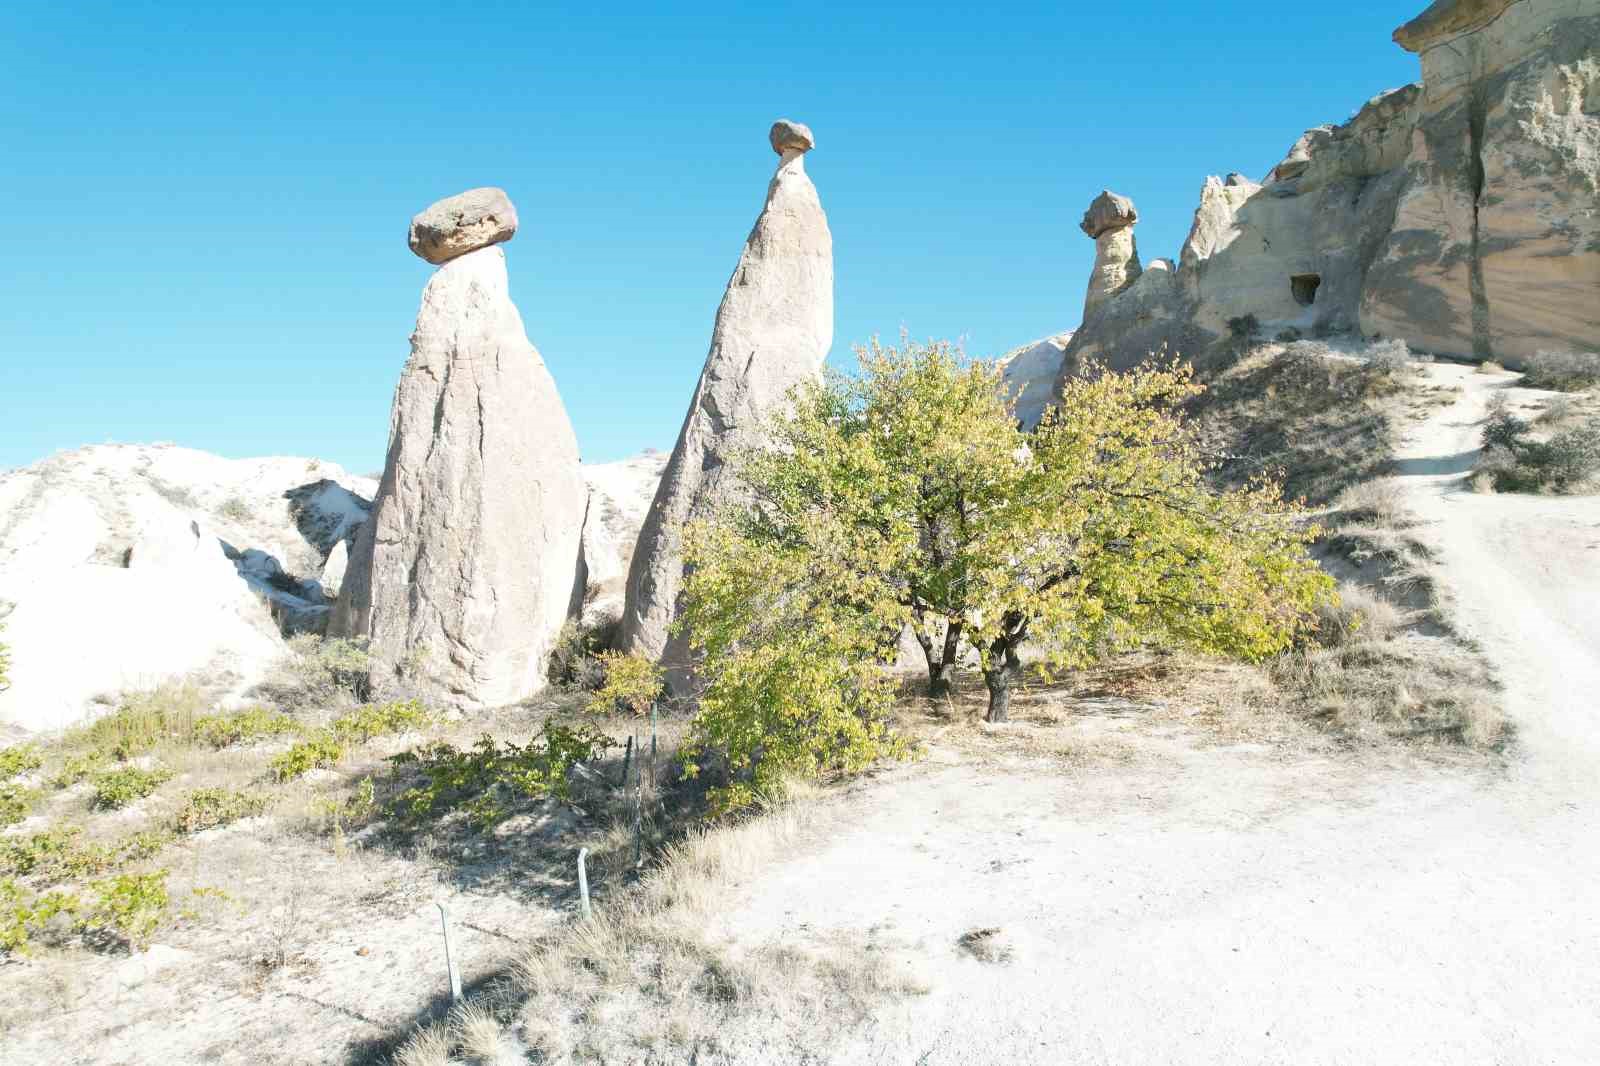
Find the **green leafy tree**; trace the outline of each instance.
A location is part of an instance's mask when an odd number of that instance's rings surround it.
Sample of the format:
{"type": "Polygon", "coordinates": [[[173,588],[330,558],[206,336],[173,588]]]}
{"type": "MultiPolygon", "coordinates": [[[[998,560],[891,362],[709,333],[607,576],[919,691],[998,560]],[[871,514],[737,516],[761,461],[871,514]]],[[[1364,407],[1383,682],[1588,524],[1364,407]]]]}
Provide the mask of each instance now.
{"type": "Polygon", "coordinates": [[[838,374],[797,392],[791,410],[772,421],[767,446],[735,460],[749,500],[692,537],[687,619],[696,638],[699,618],[712,630],[702,641],[714,682],[700,714],[729,749],[762,753],[776,707],[809,730],[812,715],[870,720],[883,697],[864,669],[891,656],[900,628],[909,625],[926,657],[932,694],[947,692],[962,647],[975,650],[989,688],[989,720],[1005,720],[1025,645],[1048,667],[1067,668],[1114,649],[1157,642],[1259,660],[1291,645],[1333,588],[1304,550],[1315,533],[1269,481],[1231,492],[1215,492],[1205,480],[1206,464],[1177,406],[1199,390],[1183,365],[1149,366],[1121,375],[1088,366],[1033,435],[1021,432],[1003,393],[998,370],[943,342],[887,348],[875,342],[858,351],[862,372],[852,379],[838,374]],[[842,693],[819,690],[849,677],[842,693]]]}

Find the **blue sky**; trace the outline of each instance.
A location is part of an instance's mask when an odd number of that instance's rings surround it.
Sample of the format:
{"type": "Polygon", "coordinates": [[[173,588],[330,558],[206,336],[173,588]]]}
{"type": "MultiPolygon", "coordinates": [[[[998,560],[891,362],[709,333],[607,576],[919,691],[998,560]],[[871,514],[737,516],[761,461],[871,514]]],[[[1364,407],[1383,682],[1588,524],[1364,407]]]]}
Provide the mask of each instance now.
{"type": "Polygon", "coordinates": [[[983,356],[1076,325],[1093,249],[1076,224],[1089,200],[1106,185],[1136,200],[1142,256],[1176,255],[1207,173],[1264,175],[1307,126],[1343,120],[1376,92],[1417,79],[1416,59],[1389,42],[1390,31],[1426,5],[1358,0],[1338,5],[1163,2],[1109,6],[765,3],[714,7],[497,3],[84,3],[13,0],[0,11],[0,198],[11,215],[0,280],[0,468],[90,442],[167,440],[232,456],[290,454],[332,459],[360,472],[382,467],[390,400],[428,267],[405,248],[408,218],[433,200],[479,184],[503,185],[517,204],[522,228],[507,248],[513,296],[562,393],[587,462],[672,445],[706,351],[715,310],[775,165],[765,130],[780,115],[811,124],[819,143],[806,162],[831,220],[836,260],[836,363],[869,334],[962,337],[983,356]]]}

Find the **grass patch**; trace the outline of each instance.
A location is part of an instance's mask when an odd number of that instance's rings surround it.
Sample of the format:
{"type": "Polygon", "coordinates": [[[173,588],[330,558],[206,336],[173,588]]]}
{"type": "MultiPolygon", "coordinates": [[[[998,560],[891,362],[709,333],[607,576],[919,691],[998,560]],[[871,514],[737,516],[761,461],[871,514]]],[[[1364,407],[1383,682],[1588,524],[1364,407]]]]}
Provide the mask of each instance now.
{"type": "Polygon", "coordinates": [[[216,749],[292,735],[300,731],[300,722],[289,716],[257,707],[230,714],[207,715],[195,720],[193,730],[194,741],[216,749]]]}
{"type": "Polygon", "coordinates": [[[365,705],[335,719],[327,726],[311,733],[271,760],[268,767],[271,775],[280,782],[292,780],[318,768],[329,768],[338,764],[352,745],[364,743],[377,737],[420,729],[435,723],[434,715],[417,700],[365,705]]]}
{"type": "Polygon", "coordinates": [[[65,742],[68,747],[84,748],[123,760],[148,752],[163,742],[189,743],[193,739],[195,722],[209,704],[199,686],[188,683],[171,683],[150,690],[125,694],[117,709],[68,734],[65,742]]]}
{"type": "Polygon", "coordinates": [[[29,743],[0,749],[0,781],[4,781],[38,769],[43,765],[43,756],[37,745],[29,743]]]}
{"type": "Polygon", "coordinates": [[[299,634],[289,640],[287,653],[275,666],[270,676],[253,691],[285,710],[346,708],[371,697],[370,660],[364,641],[324,638],[311,634],[299,634]]]}
{"type": "Polygon", "coordinates": [[[1188,410],[1204,447],[1218,458],[1213,478],[1224,487],[1238,487],[1267,472],[1282,471],[1286,498],[1303,498],[1313,504],[1327,503],[1351,486],[1386,474],[1394,457],[1394,399],[1406,386],[1411,364],[1396,347],[1379,348],[1370,360],[1340,358],[1324,343],[1302,340],[1282,348],[1263,348],[1206,379],[1207,391],[1190,402],[1188,410]]]}

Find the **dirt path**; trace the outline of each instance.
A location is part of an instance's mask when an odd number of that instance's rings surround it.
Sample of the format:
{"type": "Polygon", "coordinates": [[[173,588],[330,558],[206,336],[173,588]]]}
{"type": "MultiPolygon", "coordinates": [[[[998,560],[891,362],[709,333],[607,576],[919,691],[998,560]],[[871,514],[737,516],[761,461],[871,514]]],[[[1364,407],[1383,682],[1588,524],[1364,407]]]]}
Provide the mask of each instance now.
{"type": "Polygon", "coordinates": [[[1159,761],[1067,775],[1028,759],[981,767],[965,761],[898,771],[854,797],[849,831],[755,883],[728,916],[728,932],[800,943],[837,934],[907,956],[931,991],[888,1012],[829,1058],[840,1063],[1352,1063],[1592,1063],[1600,1053],[1600,789],[1594,769],[1600,756],[1600,501],[1478,496],[1461,492],[1487,397],[1512,380],[1440,364],[1428,374],[1464,390],[1455,404],[1430,418],[1405,442],[1400,482],[1438,551],[1460,626],[1483,646],[1505,680],[1508,709],[1523,737],[1509,768],[1465,768],[1393,754],[1364,760],[1290,755],[1252,745],[1200,751],[1179,736],[1153,739],[1171,748],[1159,761]],[[956,946],[965,931],[996,926],[1015,947],[1010,963],[981,963],[956,946]]]}

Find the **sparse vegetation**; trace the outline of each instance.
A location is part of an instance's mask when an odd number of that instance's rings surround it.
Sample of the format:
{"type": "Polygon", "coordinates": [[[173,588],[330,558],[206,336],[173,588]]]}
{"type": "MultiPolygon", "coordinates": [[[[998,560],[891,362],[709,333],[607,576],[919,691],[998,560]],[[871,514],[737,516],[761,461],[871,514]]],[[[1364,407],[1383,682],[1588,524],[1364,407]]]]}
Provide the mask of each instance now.
{"type": "Polygon", "coordinates": [[[285,710],[328,709],[354,705],[371,697],[370,660],[364,641],[319,637],[313,634],[299,634],[289,640],[289,651],[266,682],[262,683],[255,691],[285,710]]]}
{"type": "Polygon", "coordinates": [[[96,882],[90,886],[91,898],[87,905],[83,907],[79,927],[89,933],[99,932],[114,934],[136,948],[145,946],[154,932],[167,917],[170,909],[170,898],[167,886],[168,870],[157,870],[141,874],[119,874],[96,882]]]}
{"type": "Polygon", "coordinates": [[[1503,409],[1492,413],[1484,424],[1482,435],[1484,450],[1477,464],[1474,482],[1477,487],[1498,492],[1569,493],[1586,491],[1600,475],[1600,418],[1591,418],[1553,433],[1545,440],[1533,438],[1529,423],[1503,409]]]}
{"type": "Polygon", "coordinates": [[[38,769],[43,765],[43,757],[37,744],[28,743],[0,749],[0,781],[4,781],[38,769]]]}
{"type": "Polygon", "coordinates": [[[28,817],[41,795],[39,790],[22,786],[14,782],[0,783],[0,827],[17,823],[28,817]]]}
{"type": "Polygon", "coordinates": [[[311,732],[269,761],[269,772],[280,782],[295,779],[314,769],[332,767],[342,759],[351,745],[364,743],[374,738],[426,727],[434,721],[432,714],[417,700],[365,705],[333,720],[328,726],[311,732]]]}
{"type": "Polygon", "coordinates": [[[1600,353],[1542,351],[1524,359],[1522,386],[1530,388],[1567,392],[1578,392],[1600,385],[1600,353]]]}
{"type": "Polygon", "coordinates": [[[329,730],[319,730],[292,745],[288,750],[273,757],[269,764],[270,773],[279,782],[293,780],[302,776],[314,769],[332,767],[345,755],[345,745],[329,730]]]}
{"type": "MultiPolygon", "coordinates": [[[[10,686],[9,672],[10,668],[10,650],[7,644],[0,642],[0,692],[7,690],[10,686]]],[[[4,624],[0,622],[0,632],[4,631],[4,624]]]]}
{"type": "Polygon", "coordinates": [[[232,495],[223,501],[218,510],[218,514],[227,519],[238,522],[249,521],[253,516],[253,512],[248,502],[238,495],[232,495]]]}
{"type": "Polygon", "coordinates": [[[116,710],[68,734],[68,744],[120,760],[126,760],[150,751],[160,743],[168,741],[186,744],[193,738],[196,719],[207,704],[206,698],[196,685],[185,683],[169,683],[149,690],[130,693],[123,697],[116,710]]]}
{"type": "Polygon", "coordinates": [[[215,787],[190,790],[182,797],[174,818],[174,826],[179,833],[194,833],[224,825],[259,814],[266,809],[270,801],[269,797],[259,792],[215,787]]]}
{"type": "Polygon", "coordinates": [[[130,765],[98,773],[91,778],[93,789],[92,805],[95,809],[106,810],[119,809],[150,795],[158,788],[173,777],[173,771],[165,768],[145,769],[130,765]]]}
{"type": "Polygon", "coordinates": [[[216,714],[203,716],[194,721],[193,735],[196,742],[217,749],[296,734],[302,728],[297,720],[286,715],[256,707],[229,714],[216,714]]]}
{"type": "Polygon", "coordinates": [[[547,669],[547,677],[554,685],[577,690],[591,690],[600,685],[604,670],[598,656],[603,646],[600,636],[576,620],[568,620],[559,631],[551,649],[547,669]]]}
{"type": "Polygon", "coordinates": [[[587,762],[614,743],[604,734],[585,725],[568,726],[547,720],[540,735],[524,745],[499,741],[486,733],[470,751],[442,741],[390,757],[390,762],[397,771],[421,775],[422,783],[404,789],[389,803],[389,811],[406,824],[435,819],[443,812],[461,809],[478,829],[487,829],[511,813],[514,801],[554,796],[564,799],[568,794],[568,775],[574,764],[587,762]]]}

